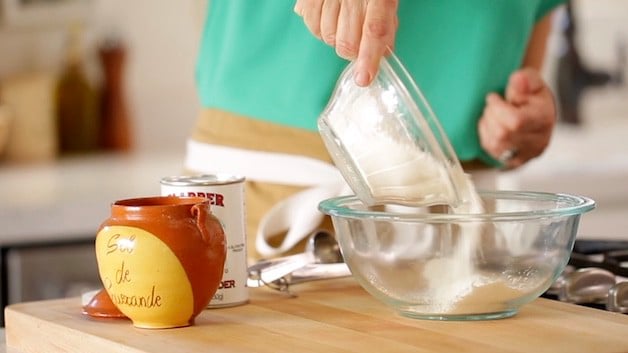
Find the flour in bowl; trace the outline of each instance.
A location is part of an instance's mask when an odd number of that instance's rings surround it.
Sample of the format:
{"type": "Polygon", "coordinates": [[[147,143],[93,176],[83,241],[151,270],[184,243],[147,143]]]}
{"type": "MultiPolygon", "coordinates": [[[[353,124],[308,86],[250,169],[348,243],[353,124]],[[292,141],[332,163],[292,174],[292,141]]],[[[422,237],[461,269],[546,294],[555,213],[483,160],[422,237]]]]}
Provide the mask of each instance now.
{"type": "MultiPolygon", "coordinates": [[[[518,283],[508,280],[508,273],[496,274],[492,271],[485,271],[478,267],[478,258],[483,250],[489,250],[497,243],[501,243],[506,236],[501,233],[493,233],[494,229],[480,222],[462,222],[454,224],[419,224],[411,222],[407,223],[401,222],[375,224],[372,228],[365,227],[363,234],[366,242],[378,244],[378,247],[367,246],[359,256],[363,257],[359,262],[371,264],[364,267],[365,275],[377,289],[396,301],[412,304],[422,303],[421,312],[428,312],[436,314],[459,315],[482,312],[495,312],[500,310],[500,304],[517,298],[533,289],[525,282],[518,283]]],[[[458,207],[437,206],[415,208],[396,205],[385,205],[386,211],[398,213],[431,213],[442,211],[457,214],[481,214],[486,212],[485,206],[468,174],[461,174],[454,178],[461,183],[459,188],[463,201],[458,207]]],[[[530,274],[530,278],[541,275],[551,277],[550,273],[530,274]]],[[[538,285],[537,279],[528,282],[538,285]]],[[[519,278],[519,274],[513,274],[512,278],[519,278]]],[[[515,238],[520,234],[512,233],[515,238]]]]}

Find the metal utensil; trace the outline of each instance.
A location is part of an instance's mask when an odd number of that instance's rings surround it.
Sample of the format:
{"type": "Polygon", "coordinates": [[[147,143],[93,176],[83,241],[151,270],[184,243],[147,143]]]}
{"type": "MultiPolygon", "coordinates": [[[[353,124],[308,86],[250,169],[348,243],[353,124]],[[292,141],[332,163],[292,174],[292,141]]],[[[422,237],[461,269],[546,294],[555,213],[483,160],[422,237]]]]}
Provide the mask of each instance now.
{"type": "Polygon", "coordinates": [[[610,288],[606,304],[606,309],[610,311],[622,313],[628,313],[628,281],[623,281],[625,282],[620,282],[610,288]]]}
{"type": "Polygon", "coordinates": [[[345,262],[340,262],[338,263],[320,263],[307,265],[302,268],[295,271],[286,276],[286,284],[290,285],[319,280],[350,276],[351,272],[345,262]]]}
{"type": "MultiPolygon", "coordinates": [[[[305,278],[313,279],[320,275],[320,269],[316,270],[316,265],[323,264],[341,264],[345,266],[343,260],[339,247],[333,234],[326,231],[316,231],[309,236],[304,253],[272,259],[259,261],[248,268],[248,273],[247,286],[252,287],[259,287],[267,285],[293,274],[297,271],[302,270],[296,273],[295,279],[300,278],[298,281],[303,282],[305,278]]],[[[338,268],[334,272],[338,273],[338,268]]]]}
{"type": "Polygon", "coordinates": [[[605,303],[609,294],[609,290],[616,284],[616,276],[610,271],[600,268],[589,267],[579,269],[566,275],[558,294],[560,300],[572,303],[580,304],[585,303],[605,303]]]}

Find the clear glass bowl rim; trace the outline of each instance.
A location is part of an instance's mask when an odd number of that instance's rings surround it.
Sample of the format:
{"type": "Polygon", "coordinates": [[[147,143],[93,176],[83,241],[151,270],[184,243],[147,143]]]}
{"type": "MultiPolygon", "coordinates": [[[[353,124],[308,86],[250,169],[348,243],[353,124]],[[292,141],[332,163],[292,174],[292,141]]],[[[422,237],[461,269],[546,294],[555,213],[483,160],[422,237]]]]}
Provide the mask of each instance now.
{"type": "Polygon", "coordinates": [[[410,223],[453,223],[487,221],[493,222],[500,221],[519,221],[553,217],[561,217],[579,215],[595,209],[595,201],[588,197],[564,193],[537,192],[531,191],[510,191],[506,190],[494,191],[479,190],[479,194],[482,198],[529,201],[545,201],[564,204],[560,207],[550,207],[526,211],[501,212],[493,213],[470,214],[460,213],[455,214],[433,213],[420,213],[414,214],[367,210],[361,210],[349,207],[347,205],[359,204],[364,205],[356,195],[350,195],[330,198],[320,202],[318,208],[322,212],[333,217],[361,220],[398,221],[410,223]]]}

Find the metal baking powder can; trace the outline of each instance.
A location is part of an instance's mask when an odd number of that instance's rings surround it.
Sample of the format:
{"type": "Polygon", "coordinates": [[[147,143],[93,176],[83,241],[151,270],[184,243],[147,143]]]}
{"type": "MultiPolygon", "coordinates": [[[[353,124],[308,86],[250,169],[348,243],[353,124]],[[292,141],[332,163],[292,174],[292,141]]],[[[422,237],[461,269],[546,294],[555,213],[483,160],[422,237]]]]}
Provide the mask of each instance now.
{"type": "Polygon", "coordinates": [[[204,197],[210,200],[212,213],[220,220],[224,229],[227,245],[227,252],[223,276],[220,286],[207,307],[213,308],[218,307],[234,306],[246,303],[249,299],[248,289],[246,285],[248,275],[247,266],[246,235],[244,193],[244,177],[220,174],[214,175],[174,176],[161,178],[161,195],[166,196],[191,196],[204,197]]]}

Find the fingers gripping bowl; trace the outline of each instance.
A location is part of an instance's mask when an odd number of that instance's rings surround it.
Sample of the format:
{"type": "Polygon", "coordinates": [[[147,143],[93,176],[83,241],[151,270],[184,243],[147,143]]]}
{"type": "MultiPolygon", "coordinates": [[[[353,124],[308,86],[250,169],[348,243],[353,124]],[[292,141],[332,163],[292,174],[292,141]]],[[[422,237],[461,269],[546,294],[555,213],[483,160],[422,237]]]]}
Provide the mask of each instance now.
{"type": "Polygon", "coordinates": [[[594,209],[595,201],[581,196],[535,192],[494,191],[479,193],[486,207],[486,212],[479,214],[450,214],[444,206],[419,207],[388,206],[367,206],[355,196],[345,196],[328,199],[320,203],[319,210],[331,216],[339,244],[346,263],[357,281],[373,296],[403,315],[417,318],[448,320],[475,320],[501,318],[515,315],[521,306],[532,301],[549,288],[567,264],[575,239],[581,214],[594,209]]]}

